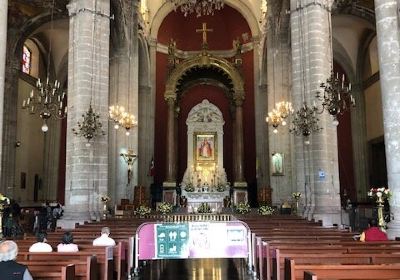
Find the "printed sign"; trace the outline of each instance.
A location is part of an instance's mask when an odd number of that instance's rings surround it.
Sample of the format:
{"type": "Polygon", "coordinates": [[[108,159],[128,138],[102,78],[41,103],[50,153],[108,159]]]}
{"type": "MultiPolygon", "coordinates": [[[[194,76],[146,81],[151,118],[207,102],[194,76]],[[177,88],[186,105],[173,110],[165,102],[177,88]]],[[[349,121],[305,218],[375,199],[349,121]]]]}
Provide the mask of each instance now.
{"type": "Polygon", "coordinates": [[[141,226],[138,230],[138,256],[140,260],[158,259],[185,258],[247,258],[249,250],[248,237],[249,230],[245,224],[239,221],[233,221],[231,222],[199,222],[177,223],[166,223],[162,224],[156,223],[147,223],[141,226]]]}
{"type": "Polygon", "coordinates": [[[186,258],[188,255],[188,224],[157,224],[155,234],[156,232],[156,246],[157,258],[186,258]]]}

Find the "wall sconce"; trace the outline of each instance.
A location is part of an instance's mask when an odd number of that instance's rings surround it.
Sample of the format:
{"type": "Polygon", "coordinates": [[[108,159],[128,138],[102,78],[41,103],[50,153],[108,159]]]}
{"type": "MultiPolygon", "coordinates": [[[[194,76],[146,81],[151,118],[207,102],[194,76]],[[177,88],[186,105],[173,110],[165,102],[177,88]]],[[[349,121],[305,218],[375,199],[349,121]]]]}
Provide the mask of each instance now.
{"type": "Polygon", "coordinates": [[[124,160],[128,166],[128,172],[127,174],[128,178],[128,182],[127,184],[129,185],[131,181],[133,173],[133,166],[135,159],[136,161],[137,156],[133,151],[132,149],[128,149],[127,152],[124,152],[119,155],[124,159],[124,160]]]}

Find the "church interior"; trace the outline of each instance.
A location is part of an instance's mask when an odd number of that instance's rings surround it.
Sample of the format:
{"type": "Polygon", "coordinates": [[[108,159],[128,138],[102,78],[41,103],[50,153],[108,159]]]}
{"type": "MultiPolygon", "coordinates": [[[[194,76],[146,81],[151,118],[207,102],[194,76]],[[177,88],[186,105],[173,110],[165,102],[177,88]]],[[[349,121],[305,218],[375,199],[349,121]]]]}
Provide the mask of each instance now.
{"type": "MultiPolygon", "coordinates": [[[[370,219],[376,219],[390,241],[379,242],[384,254],[397,250],[400,245],[395,240],[400,234],[400,154],[399,142],[400,128],[400,0],[2,0],[0,4],[0,157],[0,237],[11,238],[26,233],[17,243],[27,265],[35,277],[35,257],[26,253],[28,241],[39,231],[45,229],[55,246],[64,230],[71,230],[80,247],[99,254],[96,261],[101,264],[103,251],[91,247],[92,234],[98,235],[102,226],[108,226],[118,245],[114,248],[115,274],[99,269],[91,279],[131,279],[144,260],[157,259],[143,273],[142,279],[176,279],[176,271],[189,275],[186,279],[279,279],[284,268],[291,266],[297,272],[293,279],[325,279],[317,268],[310,268],[317,276],[303,274],[296,266],[303,263],[293,255],[297,264],[283,261],[293,241],[305,252],[308,241],[304,235],[315,236],[309,254],[319,246],[326,246],[331,257],[338,253],[328,246],[344,246],[372,258],[378,249],[357,247],[353,238],[368,228],[370,219]],[[198,248],[219,243],[212,238],[203,244],[199,233],[227,230],[226,251],[215,249],[215,258],[198,248]],[[172,234],[171,228],[157,222],[161,220],[174,225],[179,242],[165,255],[161,235],[172,234]],[[160,243],[153,255],[141,249],[140,242],[150,242],[146,237],[138,238],[143,230],[160,243]],[[247,252],[243,255],[237,240],[238,232],[249,235],[244,242],[247,252]],[[280,248],[283,259],[276,258],[274,268],[268,252],[280,248]],[[167,265],[159,260],[179,258],[182,254],[197,260],[171,261],[167,265]],[[59,215],[46,222],[46,209],[59,215]],[[200,245],[193,253],[189,243],[197,240],[200,245]],[[140,225],[145,222],[154,223],[152,230],[140,225]],[[90,225],[97,225],[96,232],[89,235],[90,225]],[[121,260],[116,247],[128,257],[121,260]],[[185,234],[193,235],[186,244],[185,234]]],[[[365,279],[400,279],[400,260],[393,258],[390,269],[365,279]]],[[[350,260],[344,264],[362,265],[357,261],[350,260]]],[[[378,261],[370,261],[367,265],[378,266],[378,261]]],[[[386,264],[389,258],[382,258],[379,264],[386,264]]],[[[364,268],[354,267],[362,275],[364,268]]]]}

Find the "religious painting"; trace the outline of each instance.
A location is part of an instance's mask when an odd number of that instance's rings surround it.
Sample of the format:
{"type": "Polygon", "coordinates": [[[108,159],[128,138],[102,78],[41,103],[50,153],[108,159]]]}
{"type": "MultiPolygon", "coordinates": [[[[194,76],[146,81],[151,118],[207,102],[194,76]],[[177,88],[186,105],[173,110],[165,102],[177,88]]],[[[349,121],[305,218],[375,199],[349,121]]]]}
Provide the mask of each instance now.
{"type": "Polygon", "coordinates": [[[195,133],[194,136],[194,147],[195,149],[194,154],[196,161],[202,161],[211,162],[216,160],[217,147],[217,143],[216,141],[217,135],[214,133],[195,133]]]}
{"type": "Polygon", "coordinates": [[[283,167],[284,161],[284,154],[280,153],[273,153],[271,159],[271,172],[273,176],[283,176],[284,174],[284,165],[283,167]]]}

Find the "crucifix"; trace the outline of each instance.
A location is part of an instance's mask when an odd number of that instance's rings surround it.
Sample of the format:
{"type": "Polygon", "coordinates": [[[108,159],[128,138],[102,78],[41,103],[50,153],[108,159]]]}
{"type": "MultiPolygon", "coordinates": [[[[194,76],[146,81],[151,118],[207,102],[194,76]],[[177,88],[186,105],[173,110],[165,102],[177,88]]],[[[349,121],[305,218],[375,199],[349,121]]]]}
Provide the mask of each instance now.
{"type": "Polygon", "coordinates": [[[208,45],[207,40],[207,32],[211,32],[214,30],[212,29],[207,29],[207,23],[202,23],[202,29],[196,29],[197,34],[198,33],[200,32],[204,33],[202,35],[203,43],[202,41],[202,46],[203,48],[207,48],[208,45]]]}

